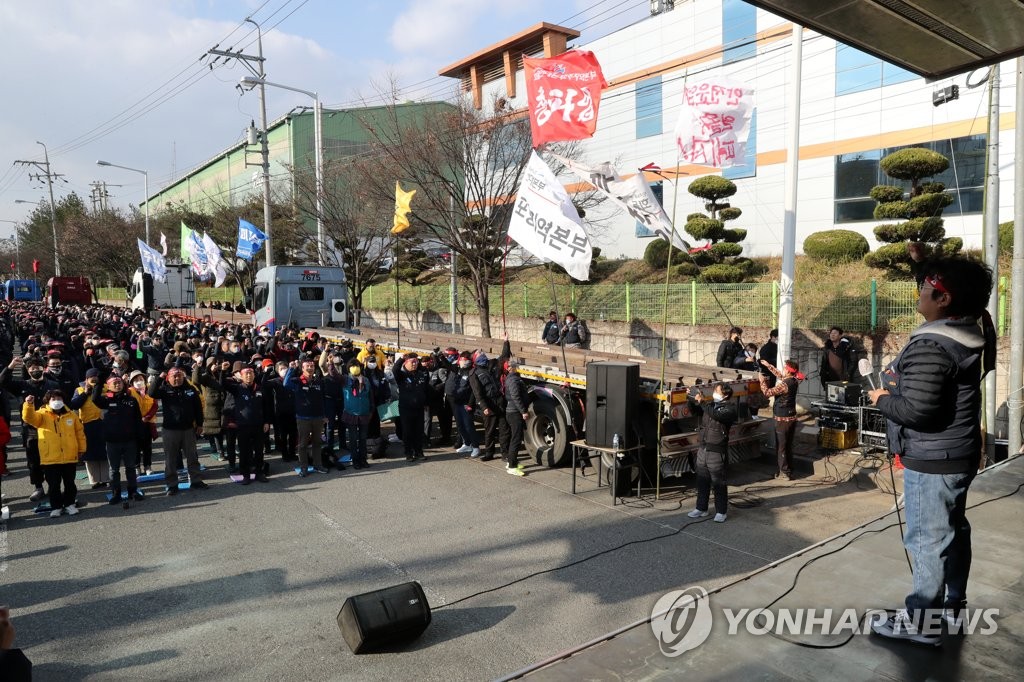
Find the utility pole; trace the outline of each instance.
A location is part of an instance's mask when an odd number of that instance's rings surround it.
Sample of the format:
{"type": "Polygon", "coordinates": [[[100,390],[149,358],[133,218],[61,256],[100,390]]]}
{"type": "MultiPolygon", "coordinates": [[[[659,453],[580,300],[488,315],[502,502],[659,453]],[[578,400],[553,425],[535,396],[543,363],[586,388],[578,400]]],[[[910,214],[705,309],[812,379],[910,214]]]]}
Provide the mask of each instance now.
{"type": "Polygon", "coordinates": [[[45,177],[49,188],[51,224],[53,237],[54,259],[54,273],[56,277],[61,275],[59,259],[59,254],[56,227],[55,202],[53,192],[53,179],[64,175],[51,172],[50,163],[48,159],[48,151],[45,144],[37,141],[44,149],[44,162],[18,160],[13,163],[20,165],[29,165],[34,166],[42,172],[40,173],[30,173],[29,177],[36,180],[40,180],[45,177]]]}
{"type": "Polygon", "coordinates": [[[261,142],[261,163],[263,183],[264,203],[264,232],[266,236],[266,264],[269,268],[273,264],[271,230],[271,192],[269,166],[268,128],[266,108],[265,86],[261,83],[266,79],[265,68],[265,60],[263,56],[261,26],[249,17],[244,20],[256,26],[258,51],[256,56],[247,55],[240,51],[235,51],[231,48],[224,50],[218,50],[219,44],[208,50],[207,55],[217,56],[209,65],[211,70],[220,58],[225,58],[225,63],[231,59],[238,59],[256,78],[261,81],[259,93],[262,131],[261,142]]]}

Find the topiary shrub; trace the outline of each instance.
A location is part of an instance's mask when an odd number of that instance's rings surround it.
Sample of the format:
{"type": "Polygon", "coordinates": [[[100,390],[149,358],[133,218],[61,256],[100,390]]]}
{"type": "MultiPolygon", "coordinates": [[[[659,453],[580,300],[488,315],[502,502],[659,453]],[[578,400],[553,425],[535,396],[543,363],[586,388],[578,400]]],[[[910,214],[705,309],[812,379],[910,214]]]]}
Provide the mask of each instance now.
{"type": "Polygon", "coordinates": [[[845,262],[863,258],[869,251],[869,243],[864,236],[852,230],[834,229],[811,234],[804,240],[803,247],[804,254],[813,259],[833,263],[845,262]]]}
{"type": "Polygon", "coordinates": [[[701,281],[709,283],[732,283],[741,281],[744,277],[744,270],[732,264],[717,263],[708,266],[701,271],[699,278],[701,281]]]}
{"type": "Polygon", "coordinates": [[[911,182],[911,187],[905,200],[903,186],[879,185],[871,189],[870,196],[878,202],[873,215],[878,220],[903,220],[904,222],[880,225],[875,228],[875,236],[885,244],[874,252],[865,255],[864,260],[869,266],[888,270],[894,273],[908,274],[910,270],[909,242],[922,242],[926,252],[956,253],[963,243],[946,238],[941,213],[954,199],[946,193],[943,182],[921,182],[925,178],[933,176],[948,170],[950,160],[933,150],[922,148],[905,148],[889,154],[878,163],[888,177],[911,182]]]}
{"type": "Polygon", "coordinates": [[[733,258],[738,256],[742,253],[743,247],[737,243],[725,242],[719,242],[712,246],[711,251],[718,259],[733,258]]]}
{"type": "Polygon", "coordinates": [[[869,195],[875,202],[884,203],[902,201],[905,191],[902,187],[889,185],[877,185],[870,190],[869,195]]]}
{"type": "MultiPolygon", "coordinates": [[[[684,230],[697,240],[709,242],[711,248],[699,251],[693,254],[693,259],[699,266],[709,268],[720,265],[730,265],[730,260],[734,259],[742,253],[742,247],[738,244],[746,237],[747,231],[742,229],[730,229],[725,227],[727,222],[738,218],[743,214],[741,209],[730,205],[722,200],[734,195],[737,190],[735,183],[719,176],[703,176],[690,183],[688,190],[691,194],[705,201],[706,214],[689,214],[684,230]]],[[[704,281],[723,282],[727,281],[738,282],[745,278],[744,268],[730,267],[712,269],[713,279],[704,281]]],[[[701,279],[706,279],[702,273],[701,279]]]]}
{"type": "MultiPolygon", "coordinates": [[[[643,260],[651,267],[657,269],[662,269],[667,268],[670,244],[663,239],[653,239],[645,250],[643,260]]],[[[682,257],[678,249],[673,248],[672,261],[680,260],[682,257]]]]}
{"type": "Polygon", "coordinates": [[[697,277],[700,273],[700,268],[696,263],[688,261],[673,266],[673,274],[677,277],[687,279],[691,279],[697,277]]]}

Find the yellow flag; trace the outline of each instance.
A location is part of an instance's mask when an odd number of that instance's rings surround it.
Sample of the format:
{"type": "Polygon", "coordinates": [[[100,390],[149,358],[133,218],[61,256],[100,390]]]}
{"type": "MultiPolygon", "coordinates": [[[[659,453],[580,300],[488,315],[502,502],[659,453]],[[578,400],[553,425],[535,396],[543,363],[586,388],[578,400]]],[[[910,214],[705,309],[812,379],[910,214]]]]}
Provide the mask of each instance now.
{"type": "Polygon", "coordinates": [[[401,233],[410,227],[410,223],[407,216],[411,210],[410,205],[412,199],[417,190],[412,190],[408,192],[403,191],[399,183],[396,180],[395,201],[395,209],[393,225],[391,232],[395,234],[401,233]]]}

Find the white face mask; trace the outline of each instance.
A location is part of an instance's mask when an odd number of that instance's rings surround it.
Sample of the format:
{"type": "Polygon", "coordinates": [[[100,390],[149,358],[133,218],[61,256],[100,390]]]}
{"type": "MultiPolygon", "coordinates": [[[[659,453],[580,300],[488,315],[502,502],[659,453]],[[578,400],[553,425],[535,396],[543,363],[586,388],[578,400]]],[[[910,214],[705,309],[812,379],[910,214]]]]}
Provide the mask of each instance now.
{"type": "Polygon", "coordinates": [[[133,382],[133,386],[136,390],[140,391],[144,390],[145,386],[145,382],[143,381],[135,381],[137,382],[133,382]]]}
{"type": "Polygon", "coordinates": [[[50,409],[56,411],[62,410],[64,406],[64,402],[60,400],[50,400],[49,405],[50,409]]]}
{"type": "Polygon", "coordinates": [[[714,402],[719,403],[717,402],[721,402],[724,400],[724,396],[720,394],[716,393],[714,393],[712,397],[714,402]]]}

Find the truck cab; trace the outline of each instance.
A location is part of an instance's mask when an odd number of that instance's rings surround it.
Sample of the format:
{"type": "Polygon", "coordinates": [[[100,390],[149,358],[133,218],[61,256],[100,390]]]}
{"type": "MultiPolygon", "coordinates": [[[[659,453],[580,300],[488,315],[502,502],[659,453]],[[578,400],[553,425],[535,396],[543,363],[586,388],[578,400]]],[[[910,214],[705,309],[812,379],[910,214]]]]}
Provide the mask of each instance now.
{"type": "Polygon", "coordinates": [[[335,327],[348,328],[347,286],[343,269],[339,267],[295,265],[264,267],[257,272],[249,299],[250,305],[254,312],[254,324],[258,327],[265,326],[272,331],[293,324],[303,327],[335,327]]]}
{"type": "Polygon", "coordinates": [[[45,301],[50,308],[59,305],[89,305],[93,303],[93,293],[89,279],[83,276],[54,276],[47,281],[45,295],[45,301]]]}

